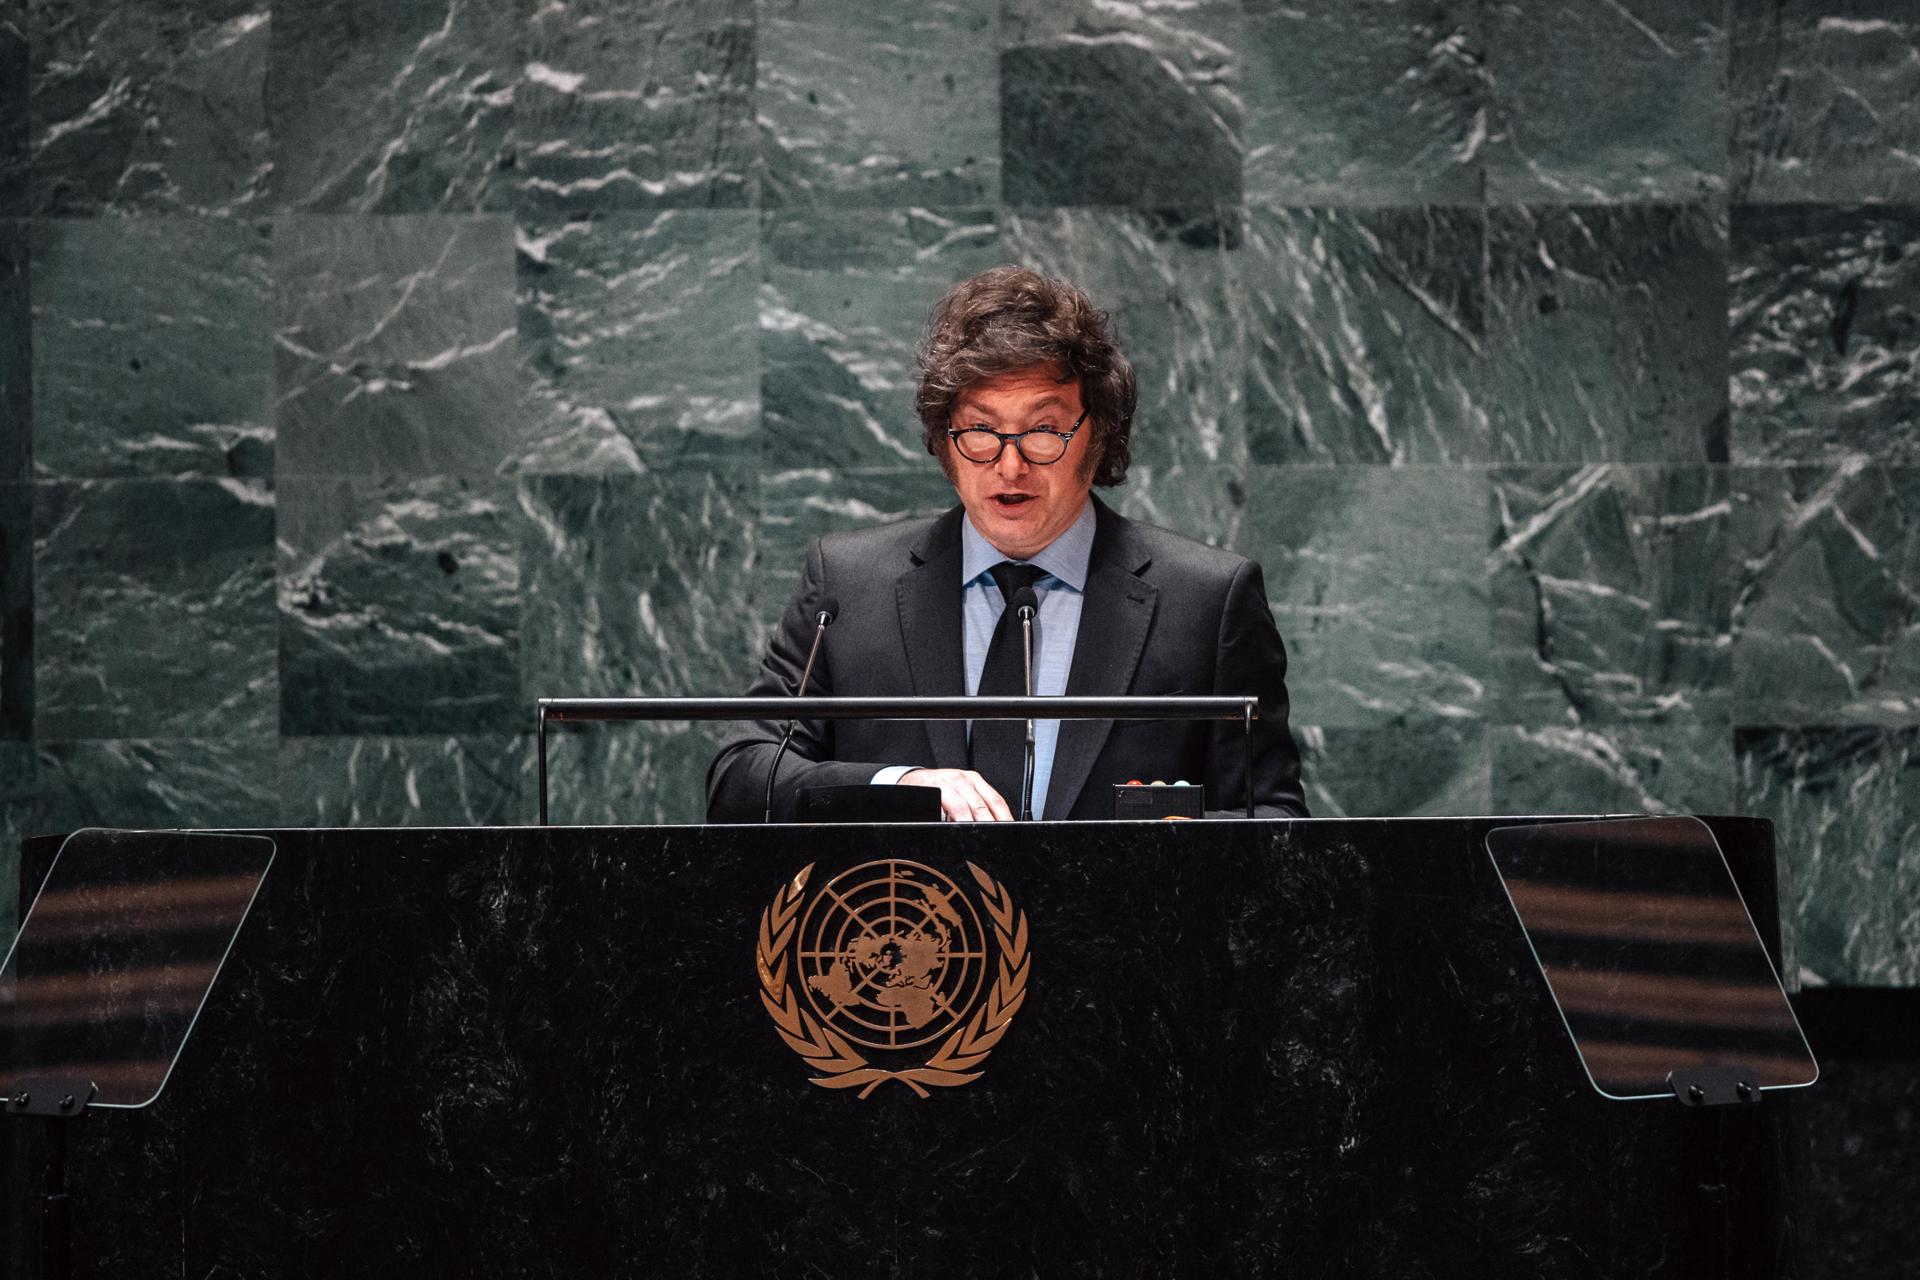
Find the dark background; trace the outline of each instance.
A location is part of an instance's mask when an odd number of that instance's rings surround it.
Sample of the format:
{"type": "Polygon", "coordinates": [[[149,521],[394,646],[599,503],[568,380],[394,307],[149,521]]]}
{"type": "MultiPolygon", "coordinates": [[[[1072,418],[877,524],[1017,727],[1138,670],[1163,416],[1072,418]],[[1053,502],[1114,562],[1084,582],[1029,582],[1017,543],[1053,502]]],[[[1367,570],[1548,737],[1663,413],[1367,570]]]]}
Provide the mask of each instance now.
{"type": "MultiPolygon", "coordinates": [[[[1751,813],[1778,822],[1790,984],[1908,989],[1920,981],[1920,383],[1920,18],[1906,1],[1590,0],[819,3],[332,0],[277,8],[237,0],[0,1],[0,860],[24,833],[88,825],[507,824],[531,819],[530,701],[541,694],[716,693],[740,688],[814,532],[940,508],[949,500],[910,415],[912,340],[944,286],[1007,259],[1073,275],[1114,311],[1143,374],[1135,469],[1118,506],[1260,557],[1289,650],[1312,805],[1323,816],[1617,810],[1751,813]]],[[[583,732],[555,751],[556,816],[580,822],[691,819],[708,748],[697,728],[583,732]]],[[[1914,1074],[1862,1066],[1829,1096],[1869,1100],[1824,1167],[1872,1157],[1914,1170],[1914,1074]]]]}

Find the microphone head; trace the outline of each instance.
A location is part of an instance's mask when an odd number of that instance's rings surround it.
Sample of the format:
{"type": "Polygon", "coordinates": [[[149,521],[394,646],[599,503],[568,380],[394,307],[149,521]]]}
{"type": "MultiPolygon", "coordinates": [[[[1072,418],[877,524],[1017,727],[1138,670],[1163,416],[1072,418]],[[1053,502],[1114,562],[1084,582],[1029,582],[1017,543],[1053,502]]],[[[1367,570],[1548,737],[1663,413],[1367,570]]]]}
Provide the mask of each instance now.
{"type": "Polygon", "coordinates": [[[817,625],[828,625],[836,618],[840,610],[840,604],[835,595],[828,594],[823,596],[818,600],[814,611],[817,625]]]}
{"type": "Polygon", "coordinates": [[[1035,589],[1028,585],[1015,591],[1008,607],[1014,610],[1018,616],[1030,617],[1037,613],[1038,599],[1035,589]]]}

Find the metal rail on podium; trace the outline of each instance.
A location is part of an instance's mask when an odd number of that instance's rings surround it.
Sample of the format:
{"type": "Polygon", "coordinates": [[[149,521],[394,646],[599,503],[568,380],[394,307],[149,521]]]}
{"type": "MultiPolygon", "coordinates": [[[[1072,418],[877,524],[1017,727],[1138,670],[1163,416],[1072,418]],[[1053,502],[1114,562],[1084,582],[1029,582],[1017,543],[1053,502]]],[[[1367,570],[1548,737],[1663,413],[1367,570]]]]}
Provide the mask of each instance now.
{"type": "Polygon", "coordinates": [[[548,771],[547,730],[549,722],[787,720],[792,719],[944,720],[1222,720],[1244,724],[1246,817],[1255,817],[1252,757],[1253,722],[1259,718],[1258,698],[1253,696],[1159,696],[1101,697],[1071,696],[725,697],[543,698],[537,702],[539,825],[548,825],[548,771]]]}

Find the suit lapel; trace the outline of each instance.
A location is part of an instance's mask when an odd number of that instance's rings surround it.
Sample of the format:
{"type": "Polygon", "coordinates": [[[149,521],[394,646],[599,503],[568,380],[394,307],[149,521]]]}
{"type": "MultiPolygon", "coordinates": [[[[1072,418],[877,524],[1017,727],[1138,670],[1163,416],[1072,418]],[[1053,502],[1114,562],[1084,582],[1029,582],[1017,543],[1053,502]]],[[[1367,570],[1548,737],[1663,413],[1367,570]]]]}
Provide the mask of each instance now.
{"type": "MultiPolygon", "coordinates": [[[[921,696],[964,696],[963,639],[961,620],[961,542],[959,534],[961,511],[958,507],[935,521],[924,539],[912,552],[914,564],[897,579],[897,603],[914,694],[921,696]]],[[[967,763],[965,721],[956,720],[923,721],[934,767],[965,768],[967,763]]]]}
{"type": "MultiPolygon", "coordinates": [[[[1156,604],[1157,588],[1139,576],[1151,559],[1137,544],[1126,521],[1095,500],[1099,522],[1066,691],[1069,696],[1117,696],[1130,691],[1156,604]]],[[[1066,721],[1061,725],[1043,814],[1058,819],[1071,811],[1112,728],[1111,721],[1066,721]]]]}

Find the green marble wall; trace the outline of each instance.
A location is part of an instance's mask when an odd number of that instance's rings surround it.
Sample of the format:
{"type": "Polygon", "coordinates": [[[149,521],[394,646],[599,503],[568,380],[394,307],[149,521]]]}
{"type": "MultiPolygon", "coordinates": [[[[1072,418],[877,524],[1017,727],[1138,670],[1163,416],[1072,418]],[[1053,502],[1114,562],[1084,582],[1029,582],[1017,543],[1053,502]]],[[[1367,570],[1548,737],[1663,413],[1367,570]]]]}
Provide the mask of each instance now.
{"type": "MultiPolygon", "coordinates": [[[[1920,15],[1900,0],[1313,0],[944,0],[885,6],[838,0],[328,0],[0,0],[0,838],[81,824],[509,823],[532,816],[531,700],[540,695],[737,690],[815,532],[940,510],[950,495],[917,442],[911,349],[929,305],[952,280],[1007,259],[1073,275],[1113,309],[1143,375],[1135,471],[1120,507],[1260,557],[1287,641],[1312,804],[1327,816],[1597,810],[1756,812],[1779,822],[1797,971],[1810,982],[1920,983],[1920,15]]],[[[711,735],[698,725],[565,731],[554,744],[555,812],[590,823],[692,819],[711,735]]]]}

